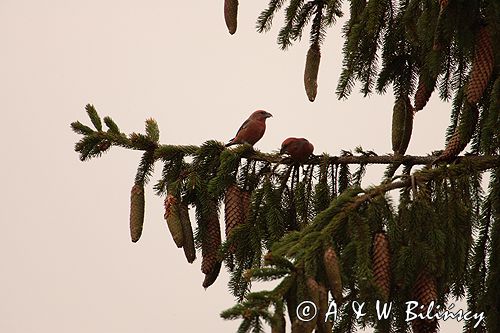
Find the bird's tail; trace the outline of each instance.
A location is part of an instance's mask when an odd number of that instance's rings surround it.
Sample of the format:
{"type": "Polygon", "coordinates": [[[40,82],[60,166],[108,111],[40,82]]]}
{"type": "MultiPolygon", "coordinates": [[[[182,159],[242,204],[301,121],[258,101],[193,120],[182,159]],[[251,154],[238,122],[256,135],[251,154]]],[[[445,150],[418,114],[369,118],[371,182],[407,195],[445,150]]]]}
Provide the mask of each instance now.
{"type": "Polygon", "coordinates": [[[228,147],[237,144],[234,142],[234,138],[230,140],[229,141],[225,146],[226,147],[228,147]]]}

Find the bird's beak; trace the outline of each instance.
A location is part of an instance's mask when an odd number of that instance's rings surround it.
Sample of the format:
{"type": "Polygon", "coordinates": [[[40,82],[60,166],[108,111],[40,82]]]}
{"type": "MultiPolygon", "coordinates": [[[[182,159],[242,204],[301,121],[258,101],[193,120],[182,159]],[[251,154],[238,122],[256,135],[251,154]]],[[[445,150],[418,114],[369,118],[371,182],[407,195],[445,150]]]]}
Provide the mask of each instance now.
{"type": "Polygon", "coordinates": [[[287,147],[286,146],[282,146],[280,150],[280,154],[283,154],[287,152],[287,147]]]}
{"type": "Polygon", "coordinates": [[[266,118],[274,117],[271,115],[273,114],[271,114],[268,112],[266,112],[266,118]]]}

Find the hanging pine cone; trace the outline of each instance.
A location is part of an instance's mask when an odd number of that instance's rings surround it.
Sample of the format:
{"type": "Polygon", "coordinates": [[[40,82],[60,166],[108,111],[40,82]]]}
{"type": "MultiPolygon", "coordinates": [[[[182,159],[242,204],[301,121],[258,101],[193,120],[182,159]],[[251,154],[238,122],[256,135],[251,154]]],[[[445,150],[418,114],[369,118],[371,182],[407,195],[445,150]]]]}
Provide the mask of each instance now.
{"type": "MultiPolygon", "coordinates": [[[[239,225],[243,223],[245,217],[242,200],[242,192],[237,185],[233,184],[226,189],[224,204],[225,204],[225,229],[226,239],[230,236],[234,228],[239,225]]],[[[234,254],[236,248],[235,244],[231,244],[229,251],[234,254]]]]}
{"type": "Polygon", "coordinates": [[[238,4],[238,0],[225,0],[224,3],[224,14],[226,25],[231,35],[235,33],[237,29],[237,22],[238,4]]]}
{"type": "Polygon", "coordinates": [[[132,242],[136,242],[140,239],[142,232],[143,228],[144,216],[145,204],[144,189],[143,184],[139,184],[135,183],[131,190],[131,195],[130,218],[130,230],[131,238],[132,242]]]}
{"type": "Polygon", "coordinates": [[[448,142],[445,149],[442,154],[438,157],[437,161],[444,161],[449,160],[457,156],[466,146],[466,144],[463,144],[460,135],[458,128],[456,128],[453,135],[452,136],[448,142]]]}
{"type": "Polygon", "coordinates": [[[378,287],[379,290],[385,301],[387,301],[389,297],[391,280],[390,269],[390,258],[389,245],[386,233],[377,233],[374,237],[373,244],[373,248],[372,259],[373,265],[374,285],[378,287]]]}
{"type": "Polygon", "coordinates": [[[183,247],[185,256],[188,262],[191,263],[196,259],[196,254],[194,242],[193,232],[189,216],[188,206],[181,202],[178,204],[178,208],[180,220],[182,226],[183,242],[183,247]]]}
{"type": "MultiPolygon", "coordinates": [[[[309,300],[313,302],[316,306],[316,308],[317,308],[320,302],[320,287],[317,281],[312,277],[307,277],[306,281],[307,289],[309,296],[309,300]]],[[[316,327],[316,326],[318,319],[318,315],[316,315],[312,320],[305,322],[303,322],[303,332],[305,333],[309,333],[313,332],[316,327]]]]}
{"type": "Polygon", "coordinates": [[[304,333],[304,325],[302,321],[301,321],[297,318],[295,318],[293,322],[292,320],[291,327],[291,333],[304,333]]]}
{"type": "Polygon", "coordinates": [[[409,144],[412,132],[413,122],[413,109],[410,102],[408,96],[404,97],[401,97],[397,99],[393,108],[392,125],[392,148],[395,154],[400,155],[404,155],[409,144]]]}
{"type": "Polygon", "coordinates": [[[247,222],[246,221],[248,218],[250,211],[251,200],[252,192],[250,191],[242,191],[241,193],[242,201],[243,213],[244,217],[243,218],[243,222],[247,222]]]}
{"type": "Polygon", "coordinates": [[[219,219],[216,212],[216,206],[211,216],[207,217],[202,223],[204,223],[204,230],[202,242],[202,260],[201,269],[203,273],[208,274],[214,271],[219,262],[218,255],[219,250],[221,245],[221,239],[219,219]]]}
{"type": "Polygon", "coordinates": [[[329,285],[330,290],[337,304],[341,304],[343,299],[342,292],[342,283],[341,278],[339,261],[335,251],[330,245],[325,251],[323,258],[323,262],[329,285]]]}
{"type": "Polygon", "coordinates": [[[165,199],[164,204],[165,210],[164,217],[167,223],[169,230],[176,245],[179,248],[183,247],[184,241],[183,229],[180,217],[177,200],[173,195],[170,194],[169,193],[165,199]]]}
{"type": "Polygon", "coordinates": [[[221,267],[222,263],[219,261],[217,261],[213,269],[207,274],[205,274],[205,278],[202,284],[202,285],[205,289],[212,285],[216,280],[220,272],[221,267]]]}
{"type": "Polygon", "coordinates": [[[467,99],[469,103],[476,104],[482,96],[492,74],[494,63],[494,56],[492,43],[489,31],[487,27],[483,26],[479,31],[476,37],[475,44],[474,61],[473,59],[472,69],[468,83],[467,90],[467,99]]]}
{"type": "Polygon", "coordinates": [[[313,43],[310,47],[307,54],[304,75],[304,84],[307,96],[312,103],[314,101],[317,94],[317,80],[320,62],[321,55],[320,48],[319,44],[313,43]]]}
{"type": "MultiPolygon", "coordinates": [[[[287,292],[284,296],[285,304],[286,302],[287,311],[290,322],[290,323],[294,323],[296,320],[296,310],[298,305],[297,296],[297,291],[296,286],[292,286],[287,292]]],[[[293,325],[292,327],[292,332],[293,330],[293,325]]]]}
{"type": "Polygon", "coordinates": [[[447,161],[452,159],[456,157],[467,145],[473,136],[478,119],[478,110],[476,106],[465,102],[462,108],[460,115],[459,124],[455,129],[454,133],[448,142],[444,150],[441,154],[435,161],[447,161]]]}
{"type": "Polygon", "coordinates": [[[286,321],[284,316],[282,315],[277,318],[274,318],[274,320],[271,324],[271,333],[285,333],[286,331],[286,321]]]}
{"type": "Polygon", "coordinates": [[[426,86],[424,82],[422,77],[420,77],[416,93],[415,92],[414,103],[414,107],[413,112],[415,113],[423,109],[429,100],[432,94],[433,90],[426,86]]]}
{"type": "Polygon", "coordinates": [[[319,283],[319,300],[318,309],[319,307],[317,325],[316,333],[331,333],[333,330],[333,322],[329,320],[325,320],[326,315],[328,311],[329,306],[328,299],[328,291],[322,283],[319,283]]]}
{"type": "MultiPolygon", "coordinates": [[[[413,297],[419,304],[418,312],[426,314],[428,309],[429,304],[433,301],[436,302],[437,300],[437,288],[435,279],[431,275],[425,271],[423,271],[418,276],[412,291],[413,297]],[[425,305],[421,310],[420,305],[425,305]]],[[[412,321],[412,327],[414,332],[433,333],[437,332],[438,328],[438,323],[437,319],[416,319],[412,321]]],[[[430,313],[434,314],[435,310],[430,313]]]]}

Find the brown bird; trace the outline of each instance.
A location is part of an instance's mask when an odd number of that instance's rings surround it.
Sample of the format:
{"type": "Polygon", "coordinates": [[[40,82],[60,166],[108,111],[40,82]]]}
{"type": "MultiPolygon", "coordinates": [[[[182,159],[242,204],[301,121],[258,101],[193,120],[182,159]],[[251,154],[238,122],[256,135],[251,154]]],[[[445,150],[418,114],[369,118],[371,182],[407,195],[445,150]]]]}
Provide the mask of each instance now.
{"type": "Polygon", "coordinates": [[[304,163],[311,155],[313,153],[314,147],[307,139],[303,138],[297,138],[291,137],[284,140],[281,146],[280,155],[285,153],[289,155],[293,160],[297,162],[304,163]]]}
{"type": "Polygon", "coordinates": [[[261,139],[264,134],[266,127],[266,119],[273,116],[271,114],[263,110],[257,110],[251,114],[249,118],[242,124],[234,138],[230,140],[226,147],[236,144],[242,144],[247,143],[253,146],[257,142],[261,139]]]}

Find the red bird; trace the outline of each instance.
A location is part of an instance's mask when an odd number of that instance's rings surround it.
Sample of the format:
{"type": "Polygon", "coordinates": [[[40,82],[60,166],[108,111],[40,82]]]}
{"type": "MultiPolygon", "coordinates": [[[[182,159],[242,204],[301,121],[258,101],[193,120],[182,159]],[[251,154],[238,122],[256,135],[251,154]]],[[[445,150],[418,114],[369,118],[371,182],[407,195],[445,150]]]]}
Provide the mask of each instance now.
{"type": "Polygon", "coordinates": [[[291,137],[284,140],[281,146],[280,154],[288,153],[292,159],[297,162],[304,163],[311,155],[313,153],[314,147],[307,139],[303,138],[297,138],[291,137]]]}
{"type": "Polygon", "coordinates": [[[266,127],[265,120],[273,115],[263,110],[257,110],[251,114],[249,118],[242,124],[234,138],[230,140],[226,147],[236,144],[242,144],[247,143],[253,146],[257,142],[261,139],[264,134],[266,127]]]}

